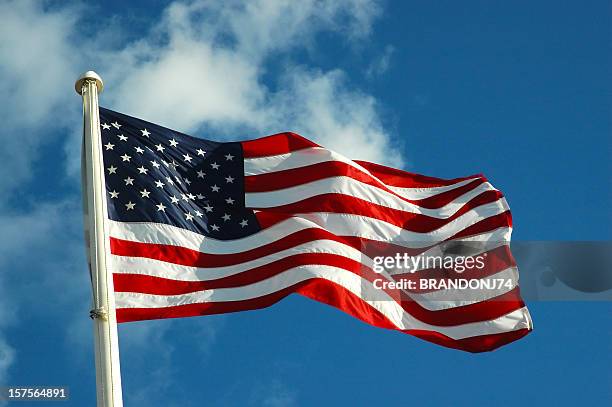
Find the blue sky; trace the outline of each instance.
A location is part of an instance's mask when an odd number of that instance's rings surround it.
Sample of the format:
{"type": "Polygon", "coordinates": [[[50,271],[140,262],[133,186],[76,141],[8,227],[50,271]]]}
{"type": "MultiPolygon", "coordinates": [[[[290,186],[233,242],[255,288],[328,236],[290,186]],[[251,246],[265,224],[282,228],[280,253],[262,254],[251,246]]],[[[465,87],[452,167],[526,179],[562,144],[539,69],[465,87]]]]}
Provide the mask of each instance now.
{"type": "MultiPolygon", "coordinates": [[[[111,1],[85,7],[85,3],[27,1],[0,1],[0,111],[3,170],[0,191],[0,384],[69,385],[72,405],[87,406],[95,403],[91,324],[87,317],[90,296],[82,236],[79,178],[81,103],[72,86],[80,72],[93,68],[106,80],[101,105],[209,139],[244,139],[287,130],[297,131],[351,157],[378,161],[432,176],[455,177],[481,172],[506,194],[513,211],[515,240],[611,240],[612,84],[611,2],[511,1],[378,2],[373,0],[303,1],[207,2],[111,1]]],[[[529,302],[536,330],[526,338],[492,353],[473,355],[442,348],[401,334],[370,327],[338,311],[295,295],[268,309],[238,314],[120,325],[121,359],[126,406],[261,405],[265,406],[356,405],[609,405],[612,395],[610,302],[529,302]]]]}

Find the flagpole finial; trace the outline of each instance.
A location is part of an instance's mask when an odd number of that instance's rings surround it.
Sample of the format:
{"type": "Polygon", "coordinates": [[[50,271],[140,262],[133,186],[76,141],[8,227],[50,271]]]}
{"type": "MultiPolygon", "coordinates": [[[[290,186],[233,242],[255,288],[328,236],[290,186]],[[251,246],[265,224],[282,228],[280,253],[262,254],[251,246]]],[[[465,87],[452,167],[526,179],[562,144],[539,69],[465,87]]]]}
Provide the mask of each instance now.
{"type": "Polygon", "coordinates": [[[87,71],[80,76],[75,83],[75,88],[76,92],[80,95],[82,94],[82,89],[83,85],[86,81],[91,80],[95,81],[97,89],[99,95],[103,91],[104,85],[102,80],[100,76],[96,72],[92,71],[87,71]]]}

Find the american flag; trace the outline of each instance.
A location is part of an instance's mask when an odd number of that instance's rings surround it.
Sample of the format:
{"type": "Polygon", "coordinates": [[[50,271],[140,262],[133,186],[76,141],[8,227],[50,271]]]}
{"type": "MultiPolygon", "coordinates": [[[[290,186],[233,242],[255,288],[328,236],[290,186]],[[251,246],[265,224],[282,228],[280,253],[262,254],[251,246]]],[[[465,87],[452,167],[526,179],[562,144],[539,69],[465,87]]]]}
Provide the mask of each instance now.
{"type": "MultiPolygon", "coordinates": [[[[191,316],[251,310],[269,306],[294,292],[330,305],[375,326],[398,330],[447,347],[476,352],[491,350],[526,335],[532,328],[529,313],[518,293],[518,273],[508,247],[512,219],[505,198],[481,175],[446,180],[414,174],[367,162],[351,160],[291,132],[243,142],[216,142],[194,137],[100,107],[100,118],[107,204],[107,234],[111,244],[107,266],[113,277],[118,322],[191,316]],[[512,284],[473,298],[449,289],[419,290],[376,289],[374,279],[397,279],[393,272],[373,273],[373,254],[380,246],[416,255],[439,249],[441,243],[462,241],[491,243],[482,249],[493,260],[477,277],[507,276],[512,284]]],[[[408,277],[426,276],[440,270],[422,269],[408,277]]]]}

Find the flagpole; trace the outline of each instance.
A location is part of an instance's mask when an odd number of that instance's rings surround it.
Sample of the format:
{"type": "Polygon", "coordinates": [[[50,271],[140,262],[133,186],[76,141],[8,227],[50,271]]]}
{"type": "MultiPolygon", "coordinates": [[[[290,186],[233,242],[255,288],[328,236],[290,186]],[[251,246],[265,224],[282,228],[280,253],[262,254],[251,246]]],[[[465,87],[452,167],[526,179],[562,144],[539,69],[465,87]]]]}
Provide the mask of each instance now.
{"type": "Polygon", "coordinates": [[[122,396],[117,328],[112,274],[106,269],[106,259],[109,252],[109,242],[106,231],[106,202],[98,101],[98,95],[103,89],[102,79],[94,71],[88,71],[80,76],[75,85],[75,91],[83,97],[84,134],[83,147],[84,158],[83,177],[85,181],[83,187],[86,216],[85,220],[93,295],[93,308],[90,315],[94,321],[95,355],[97,400],[97,407],[123,407],[122,396]]]}

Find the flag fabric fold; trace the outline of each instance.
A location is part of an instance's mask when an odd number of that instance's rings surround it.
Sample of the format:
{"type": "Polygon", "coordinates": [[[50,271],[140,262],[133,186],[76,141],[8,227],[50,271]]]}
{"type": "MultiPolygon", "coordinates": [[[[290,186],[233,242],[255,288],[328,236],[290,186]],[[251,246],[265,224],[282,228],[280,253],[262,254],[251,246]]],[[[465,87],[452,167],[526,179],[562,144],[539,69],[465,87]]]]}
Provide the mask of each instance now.
{"type": "Polygon", "coordinates": [[[294,292],[337,308],[371,325],[400,331],[448,347],[474,352],[489,351],[526,335],[532,328],[529,312],[520,297],[516,265],[508,247],[513,223],[506,199],[482,174],[446,180],[415,174],[367,162],[350,160],[294,133],[284,133],[245,142],[217,142],[196,138],[100,107],[100,117],[108,211],[107,232],[111,247],[107,265],[112,270],[118,322],[215,314],[268,307],[294,292]],[[472,243],[471,250],[487,259],[485,268],[458,275],[438,266],[424,266],[405,274],[397,270],[376,271],[376,257],[449,253],[448,244],[455,242],[472,243]],[[384,281],[448,280],[450,286],[467,275],[478,282],[505,281],[505,285],[484,290],[412,286],[404,289],[380,288],[384,281]]]}

